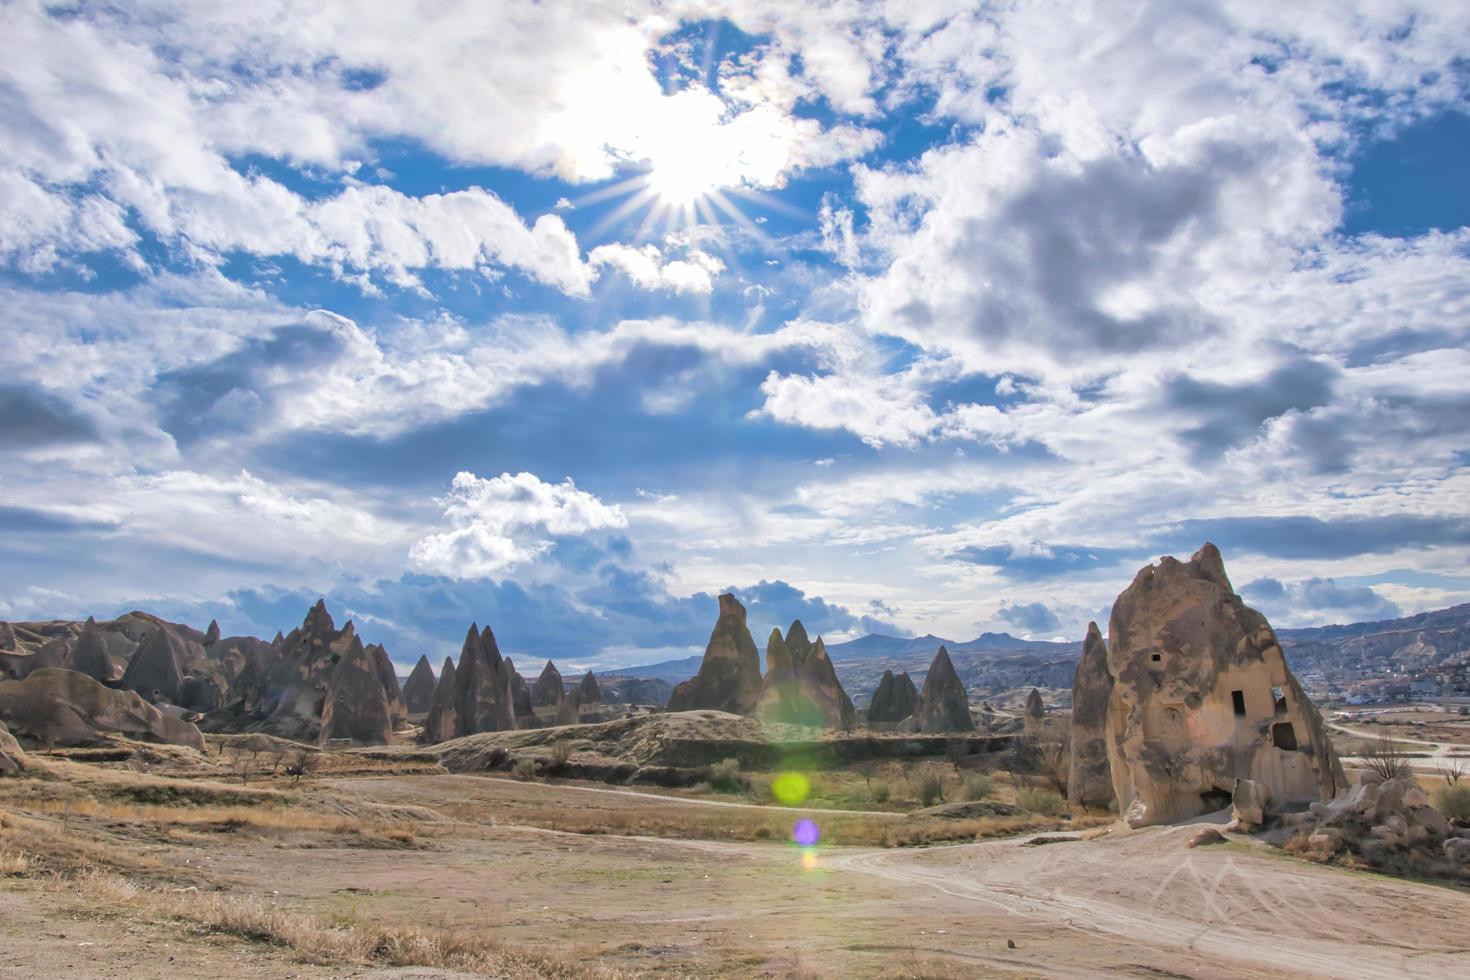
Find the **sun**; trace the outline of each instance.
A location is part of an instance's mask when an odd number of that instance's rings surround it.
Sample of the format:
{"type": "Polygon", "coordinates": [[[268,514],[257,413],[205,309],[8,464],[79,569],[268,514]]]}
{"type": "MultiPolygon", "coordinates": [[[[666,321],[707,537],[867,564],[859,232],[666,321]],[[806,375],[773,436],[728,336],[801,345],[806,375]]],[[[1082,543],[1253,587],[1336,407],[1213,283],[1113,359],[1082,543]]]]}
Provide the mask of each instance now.
{"type": "Polygon", "coordinates": [[[671,144],[660,151],[655,159],[650,160],[650,168],[644,178],[648,189],[664,204],[676,207],[688,207],[720,188],[720,162],[710,158],[709,151],[691,143],[671,144]]]}

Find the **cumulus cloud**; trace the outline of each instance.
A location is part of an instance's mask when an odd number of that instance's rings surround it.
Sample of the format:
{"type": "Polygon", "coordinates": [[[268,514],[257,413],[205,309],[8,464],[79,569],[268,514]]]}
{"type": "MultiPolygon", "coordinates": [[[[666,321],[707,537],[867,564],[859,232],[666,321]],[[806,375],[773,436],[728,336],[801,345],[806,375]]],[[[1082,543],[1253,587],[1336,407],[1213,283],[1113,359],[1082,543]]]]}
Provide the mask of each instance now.
{"type": "Polygon", "coordinates": [[[676,293],[707,294],[712,291],[715,277],[724,270],[724,263],[716,257],[698,249],[691,249],[684,259],[667,259],[657,246],[651,244],[638,248],[623,244],[611,244],[596,247],[589,253],[588,264],[594,268],[611,267],[622,271],[633,283],[647,290],[665,290],[676,293]]]}
{"type": "Polygon", "coordinates": [[[627,519],[616,505],[607,505],[591,494],[577,489],[570,477],[559,484],[547,484],[531,473],[506,474],[486,479],[464,471],[457,474],[443,503],[450,530],[425,536],[414,543],[409,552],[409,560],[416,569],[456,578],[486,577],[507,571],[552,548],[552,537],[576,536],[596,530],[626,527],[627,519]]]}
{"type": "Polygon", "coordinates": [[[1060,629],[1062,624],[1055,611],[1041,602],[1002,605],[996,615],[1005,622],[1021,630],[1028,635],[1043,634],[1048,636],[1060,629]]]}
{"type": "Polygon", "coordinates": [[[1331,578],[1313,578],[1287,583],[1266,576],[1240,587],[1241,595],[1268,614],[1277,625],[1294,627],[1390,619],[1401,616],[1400,606],[1366,585],[1342,585],[1331,578]]]}

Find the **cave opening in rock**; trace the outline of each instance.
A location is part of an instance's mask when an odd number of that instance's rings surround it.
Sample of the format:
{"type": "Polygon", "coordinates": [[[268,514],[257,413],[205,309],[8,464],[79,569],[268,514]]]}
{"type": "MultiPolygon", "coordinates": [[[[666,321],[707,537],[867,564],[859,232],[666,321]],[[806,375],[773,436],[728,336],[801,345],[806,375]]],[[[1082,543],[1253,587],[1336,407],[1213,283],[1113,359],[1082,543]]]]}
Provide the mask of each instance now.
{"type": "Polygon", "coordinates": [[[1213,812],[1231,805],[1232,796],[1230,792],[1215,786],[1201,793],[1200,797],[1206,812],[1213,812]]]}
{"type": "Polygon", "coordinates": [[[1272,725],[1272,742],[1275,747],[1289,751],[1293,751],[1299,748],[1293,724],[1289,722],[1283,722],[1272,725]]]}
{"type": "Polygon", "coordinates": [[[1243,717],[1247,715],[1244,697],[1242,690],[1233,690],[1231,694],[1234,710],[1234,714],[1238,717],[1243,717]]]}

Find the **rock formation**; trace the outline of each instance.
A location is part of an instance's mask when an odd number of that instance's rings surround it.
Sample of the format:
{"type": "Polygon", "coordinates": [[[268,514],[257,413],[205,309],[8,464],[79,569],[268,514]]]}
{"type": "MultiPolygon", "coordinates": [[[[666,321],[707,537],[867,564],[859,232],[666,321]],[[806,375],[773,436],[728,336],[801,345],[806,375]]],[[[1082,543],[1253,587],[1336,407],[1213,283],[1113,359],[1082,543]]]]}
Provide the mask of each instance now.
{"type": "Polygon", "coordinates": [[[0,682],[0,718],[15,736],[46,745],[88,745],[113,732],[130,737],[187,746],[202,751],[205,743],[197,726],[162,713],[133,692],[116,690],[102,685],[88,675],[72,670],[48,668],[31,672],[25,680],[0,682]]]}
{"type": "Polygon", "coordinates": [[[558,706],[565,696],[563,679],[553,662],[548,660],[532,689],[532,700],[534,706],[558,706]]]}
{"type": "Polygon", "coordinates": [[[1356,787],[1329,801],[1313,802],[1305,812],[1285,814],[1280,820],[1304,836],[1307,853],[1312,857],[1331,859],[1353,855],[1356,859],[1351,866],[1367,865],[1384,868],[1416,867],[1440,872],[1470,864],[1470,838],[1430,804],[1430,800],[1411,777],[1385,779],[1378,773],[1362,772],[1356,787]],[[1449,867],[1434,867],[1443,860],[1449,867]]]}
{"type": "Polygon", "coordinates": [[[217,620],[212,619],[209,624],[204,636],[203,645],[207,647],[217,643],[221,638],[221,631],[217,620]]]}
{"type": "Polygon", "coordinates": [[[1187,563],[1168,557],[1142,569],[1112,606],[1107,659],[1112,684],[1106,729],[1112,783],[1119,810],[1131,826],[1142,826],[1187,818],[1228,805],[1238,777],[1264,785],[1274,806],[1292,807],[1332,798],[1347,784],[1319,714],[1289,670],[1270,623],[1235,595],[1216,547],[1206,543],[1187,563]]]}
{"type": "Polygon", "coordinates": [[[886,670],[873,694],[868,710],[867,719],[870,724],[889,724],[901,722],[913,715],[918,696],[916,687],[906,671],[895,676],[891,670],[886,670]]]}
{"type": "Polygon", "coordinates": [[[154,629],[134,653],[125,670],[120,685],[123,689],[136,692],[151,702],[165,701],[172,704],[182,704],[183,674],[180,664],[180,649],[182,642],[171,630],[161,626],[154,629]]]}
{"type": "Polygon", "coordinates": [[[1109,673],[1107,649],[1096,622],[1090,624],[1072,685],[1070,772],[1068,783],[1068,798],[1071,803],[1087,806],[1106,807],[1113,801],[1111,772],[1108,760],[1106,736],[1107,713],[1112,691],[1112,679],[1109,673]]]}
{"type": "Polygon", "coordinates": [[[516,671],[511,657],[505,657],[505,670],[509,673],[511,686],[512,705],[518,728],[534,727],[535,715],[530,686],[523,676],[516,671]]]}
{"type": "Polygon", "coordinates": [[[967,694],[955,670],[947,650],[941,645],[930,666],[913,714],[913,724],[917,731],[929,733],[962,732],[975,731],[975,726],[969,710],[967,694]]]}
{"type": "Polygon", "coordinates": [[[319,601],[308,613],[301,627],[293,630],[284,640],[282,655],[265,680],[263,695],[258,710],[259,720],[247,728],[299,741],[316,742],[320,736],[323,705],[334,668],[357,638],[351,621],[338,631],[323,602],[319,601]]]}
{"type": "Polygon", "coordinates": [[[669,700],[669,711],[713,709],[740,714],[750,713],[759,698],[762,682],[759,655],[746,623],[746,610],[730,593],[719,596],[719,616],[708,642],[698,674],[676,686],[669,700]]]}
{"type": "Polygon", "coordinates": [[[602,704],[602,692],[593,673],[590,669],[584,676],[578,687],[578,699],[579,705],[602,704]]]}
{"type": "Polygon", "coordinates": [[[482,631],[473,623],[466,637],[455,672],[454,700],[456,719],[455,731],[457,736],[486,732],[512,730],[516,728],[512,674],[500,652],[492,631],[488,626],[482,631]]]}
{"type": "Polygon", "coordinates": [[[395,724],[406,720],[407,710],[404,699],[391,658],[384,647],[379,644],[370,644],[366,649],[389,705],[390,716],[395,724]]]}
{"type": "Polygon", "coordinates": [[[0,722],[0,777],[18,775],[26,769],[25,753],[3,722],[0,722]]]}
{"type": "Polygon", "coordinates": [[[323,742],[332,739],[345,739],[357,744],[386,744],[391,740],[393,721],[390,699],[382,684],[378,659],[355,635],[350,638],[347,649],[332,671],[324,699],[320,723],[320,737],[323,742]]]}
{"type": "Polygon", "coordinates": [[[89,617],[84,626],[81,634],[71,649],[67,664],[70,669],[84,674],[100,682],[108,682],[114,680],[116,676],[115,664],[107,648],[106,642],[94,619],[89,617]]]}
{"type": "Polygon", "coordinates": [[[1038,690],[1033,687],[1027,697],[1023,714],[1024,730],[1027,735],[1034,737],[1041,735],[1046,712],[1043,700],[1038,690]]]}
{"type": "Polygon", "coordinates": [[[572,725],[580,722],[580,689],[573,691],[564,698],[558,709],[554,722],[556,726],[572,725]]]}
{"type": "Polygon", "coordinates": [[[424,740],[434,743],[450,740],[456,737],[458,722],[455,701],[456,668],[452,658],[446,657],[435,688],[424,730],[424,740]]]}
{"type": "Polygon", "coordinates": [[[436,685],[436,680],[427,657],[422,654],[402,688],[406,711],[411,714],[421,714],[430,710],[436,685]]]}
{"type": "Polygon", "coordinates": [[[757,715],[764,721],[797,724],[815,727],[848,728],[855,722],[856,713],[851,701],[843,690],[821,637],[812,644],[799,620],[793,622],[784,639],[778,630],[772,631],[767,648],[767,671],[756,710],[757,715]]]}

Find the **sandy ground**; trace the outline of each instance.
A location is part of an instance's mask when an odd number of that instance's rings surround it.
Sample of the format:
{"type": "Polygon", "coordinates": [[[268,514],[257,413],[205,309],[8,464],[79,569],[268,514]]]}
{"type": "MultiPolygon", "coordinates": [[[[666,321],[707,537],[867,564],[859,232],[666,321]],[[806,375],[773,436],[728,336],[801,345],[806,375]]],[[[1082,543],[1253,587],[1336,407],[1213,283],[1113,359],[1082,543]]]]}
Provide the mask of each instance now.
{"type": "MultiPolygon", "coordinates": [[[[408,776],[330,780],[330,791],[366,801],[427,806],[444,814],[412,849],[288,845],[242,832],[202,848],[165,840],[145,846],[163,862],[193,861],[228,888],[321,914],[350,913],[365,919],[487,927],[506,942],[642,973],[709,976],[1001,976],[1296,977],[1470,976],[1470,893],[1301,863],[1252,844],[1186,849],[1193,827],[1157,828],[1039,846],[1012,840],[918,849],[819,848],[811,859],[791,845],[563,833],[514,825],[514,803],[567,807],[689,806],[660,800],[469,776],[408,776]]],[[[283,953],[241,943],[189,937],[185,927],[77,917],[62,897],[40,892],[17,902],[16,885],[0,885],[0,937],[8,951],[0,975],[34,976],[65,968],[71,976],[372,976],[389,974],[302,966],[283,953]]]]}

